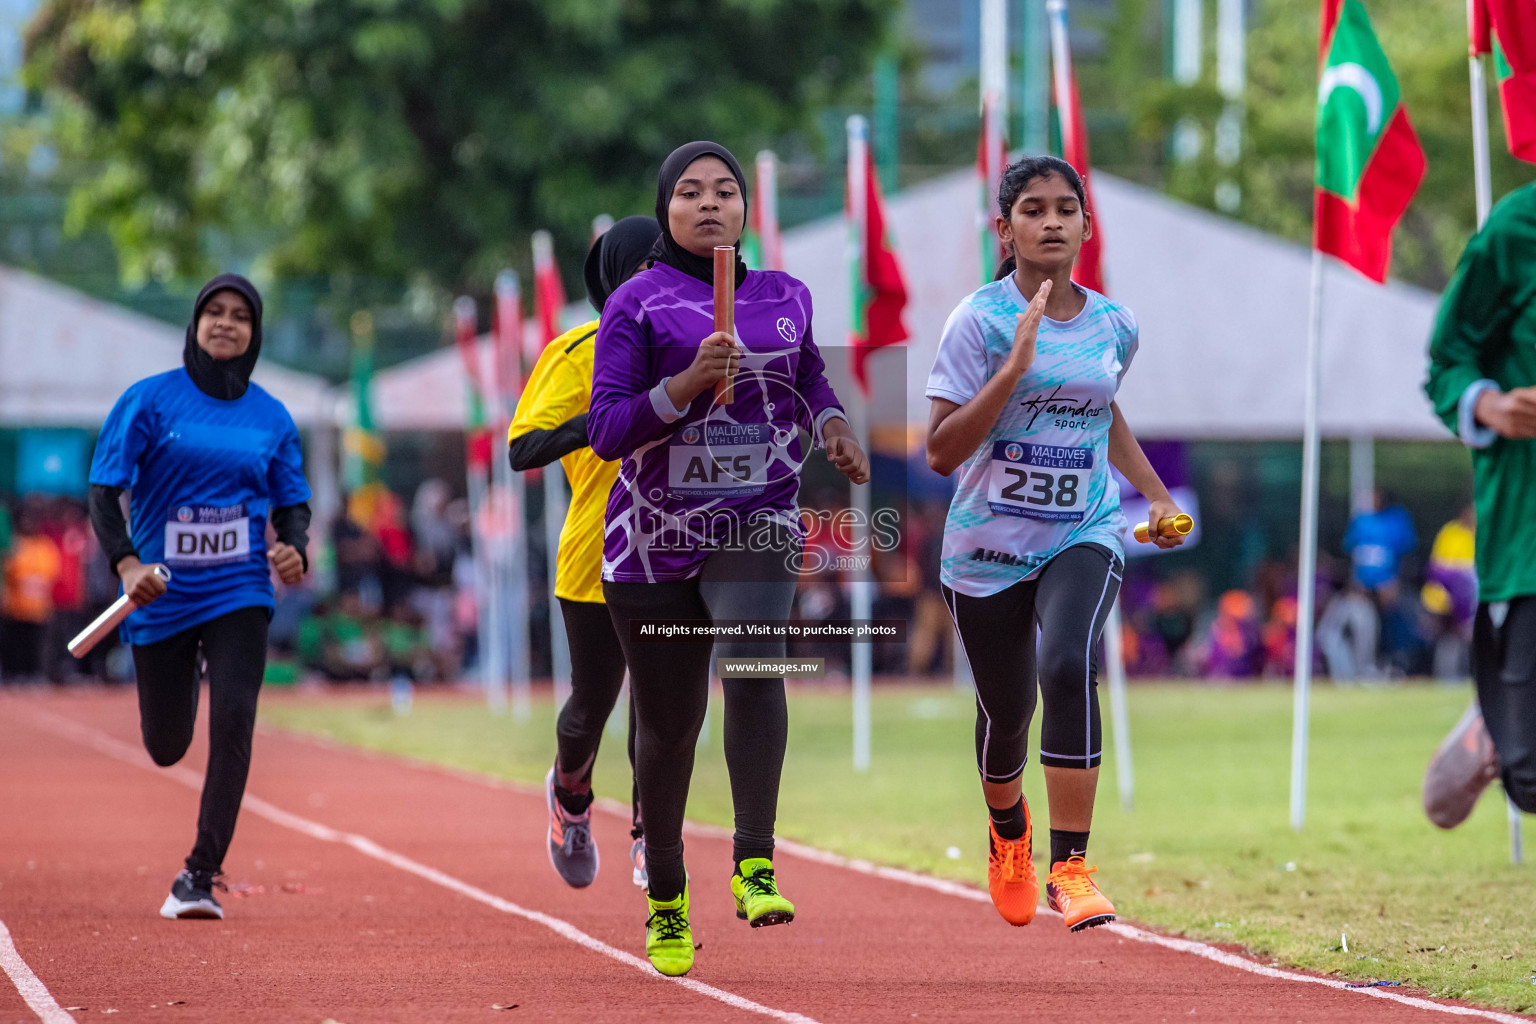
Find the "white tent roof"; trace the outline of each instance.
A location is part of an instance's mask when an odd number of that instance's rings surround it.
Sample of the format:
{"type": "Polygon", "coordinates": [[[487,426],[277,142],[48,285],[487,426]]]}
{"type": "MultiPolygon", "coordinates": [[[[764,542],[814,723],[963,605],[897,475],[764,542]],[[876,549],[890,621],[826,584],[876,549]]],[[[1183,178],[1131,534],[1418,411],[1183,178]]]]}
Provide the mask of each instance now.
{"type": "MultiPolygon", "coordinates": [[[[1101,173],[1095,179],[1111,294],[1135,311],[1141,328],[1141,351],[1121,391],[1120,404],[1139,436],[1170,438],[1289,438],[1301,435],[1311,255],[1306,249],[1101,173]]],[[[1436,296],[1406,285],[1377,286],[1334,264],[1327,275],[1321,424],[1325,437],[1447,438],[1420,388],[1436,296]]],[[[980,283],[975,177],[968,169],[907,190],[888,202],[889,230],[903,261],[909,289],[905,375],[899,358],[877,355],[870,362],[876,396],[889,396],[889,408],[875,408],[873,419],[924,423],[929,412],[922,392],[943,325],[953,306],[980,283]]],[[[377,374],[373,415],[381,430],[456,429],[464,422],[465,383],[459,355],[449,347],[377,374]]],[[[825,351],[844,344],[850,313],[844,224],[833,216],[785,232],[786,269],[809,285],[815,300],[815,336],[825,351]]],[[[568,311],[572,323],[591,312],[573,305],[568,311]]]]}
{"type": "MultiPolygon", "coordinates": [[[[181,365],[182,330],[23,271],[0,266],[0,421],[0,425],[99,427],[122,392],[134,382],[181,365]]],[[[300,427],[335,423],[333,392],[325,379],[265,362],[259,363],[253,379],[284,403],[300,427]]]]}

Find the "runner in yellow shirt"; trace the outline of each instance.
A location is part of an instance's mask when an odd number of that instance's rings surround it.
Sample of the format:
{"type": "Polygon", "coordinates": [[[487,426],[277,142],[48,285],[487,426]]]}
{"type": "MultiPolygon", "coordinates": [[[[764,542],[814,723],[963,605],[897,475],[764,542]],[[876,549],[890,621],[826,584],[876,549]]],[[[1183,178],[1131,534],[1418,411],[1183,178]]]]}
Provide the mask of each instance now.
{"type": "MultiPolygon", "coordinates": [[[[606,721],[614,708],[626,671],[623,652],[603,598],[601,579],[604,516],[608,495],[619,471],[619,462],[603,462],[589,447],[586,423],[592,390],[594,339],[599,325],[595,319],[556,338],[545,347],[527,382],[508,433],[509,458],[515,471],[526,471],[559,460],[571,485],[571,501],[558,546],[555,593],[559,602],[570,647],[571,695],[557,719],[557,758],[545,780],[550,818],[548,845],[551,863],[565,883],[580,889],[595,880],[599,865],[598,850],[591,837],[592,770],[606,721]]],[[[594,243],[584,267],[589,299],[599,315],[610,292],[645,267],[660,230],[654,217],[632,216],[619,221],[594,243]]],[[[634,884],[648,885],[638,792],[633,795],[632,859],[634,884]]],[[[635,754],[634,711],[631,702],[628,752],[632,768],[635,754]]]]}

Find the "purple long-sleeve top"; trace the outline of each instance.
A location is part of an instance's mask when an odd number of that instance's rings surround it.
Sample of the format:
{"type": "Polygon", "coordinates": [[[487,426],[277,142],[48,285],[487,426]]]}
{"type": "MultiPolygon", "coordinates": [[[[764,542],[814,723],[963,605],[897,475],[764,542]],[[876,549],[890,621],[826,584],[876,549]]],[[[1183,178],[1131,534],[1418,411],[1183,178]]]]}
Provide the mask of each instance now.
{"type": "Polygon", "coordinates": [[[592,450],[604,460],[623,459],[606,507],[603,580],[619,582],[649,582],[693,578],[712,549],[735,527],[766,517],[800,531],[797,498],[804,451],[799,432],[803,428],[819,446],[826,421],[844,414],[824,374],[825,364],[812,337],[812,300],[806,285],[782,272],[748,272],[735,297],[736,334],[743,351],[731,405],[716,404],[710,388],[679,411],[665,393],[665,382],[692,364],[700,343],[713,332],[713,287],[662,263],[622,284],[607,300],[596,339],[593,391],[587,426],[592,450]]]}

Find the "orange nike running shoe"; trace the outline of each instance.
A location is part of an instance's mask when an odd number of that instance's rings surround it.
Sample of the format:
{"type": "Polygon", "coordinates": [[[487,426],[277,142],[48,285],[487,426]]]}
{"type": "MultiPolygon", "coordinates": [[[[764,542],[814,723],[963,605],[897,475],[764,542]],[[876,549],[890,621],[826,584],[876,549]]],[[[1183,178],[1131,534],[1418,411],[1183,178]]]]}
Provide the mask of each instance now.
{"type": "Polygon", "coordinates": [[[1024,926],[1031,922],[1037,910],[1039,887],[1032,859],[1031,825],[1026,803],[1025,809],[1026,823],[1024,835],[1020,840],[1012,841],[1000,838],[989,818],[988,888],[993,903],[1001,916],[1013,926],[1024,926]]]}
{"type": "Polygon", "coordinates": [[[1098,868],[1088,866],[1082,857],[1073,857],[1052,867],[1047,879],[1048,906],[1062,914],[1065,924],[1074,932],[1108,923],[1115,919],[1115,907],[1099,890],[1090,877],[1098,868]]]}

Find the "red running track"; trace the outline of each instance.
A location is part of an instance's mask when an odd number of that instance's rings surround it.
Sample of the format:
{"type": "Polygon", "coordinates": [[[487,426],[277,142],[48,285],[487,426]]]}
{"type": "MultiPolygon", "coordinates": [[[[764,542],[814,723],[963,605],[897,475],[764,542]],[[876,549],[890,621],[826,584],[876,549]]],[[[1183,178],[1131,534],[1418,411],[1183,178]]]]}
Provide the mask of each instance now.
{"type": "Polygon", "coordinates": [[[824,856],[782,850],[775,867],[801,914],[792,925],[754,931],[735,919],[728,890],[729,841],[711,829],[689,835],[697,935],[705,942],[694,970],[682,984],[656,976],[643,961],[643,897],[629,882],[627,829],[621,814],[600,814],[596,826],[604,867],[595,886],[575,892],[558,881],[547,861],[540,793],[266,730],[259,733],[247,801],[230,855],[225,921],[163,921],[155,913],[193,837],[202,736],[180,768],[155,769],[139,747],[132,693],[0,695],[0,915],[25,963],[65,1012],[28,1009],[0,947],[0,1024],[46,1020],[178,1021],[443,1022],[469,1021],[688,1022],[1126,1021],[1421,1022],[1525,1018],[1332,987],[1226,955],[1247,970],[1167,947],[1135,928],[1069,934],[1056,917],[1043,914],[1028,929],[1009,928],[974,890],[873,875],[824,856]]]}

